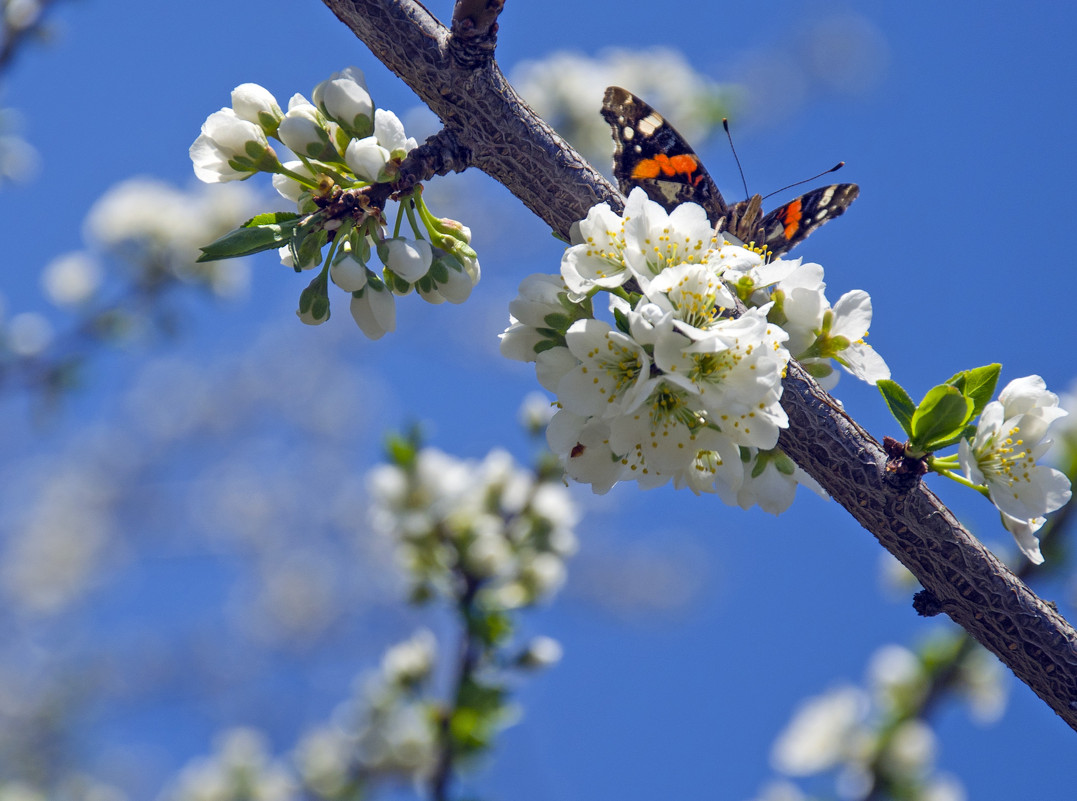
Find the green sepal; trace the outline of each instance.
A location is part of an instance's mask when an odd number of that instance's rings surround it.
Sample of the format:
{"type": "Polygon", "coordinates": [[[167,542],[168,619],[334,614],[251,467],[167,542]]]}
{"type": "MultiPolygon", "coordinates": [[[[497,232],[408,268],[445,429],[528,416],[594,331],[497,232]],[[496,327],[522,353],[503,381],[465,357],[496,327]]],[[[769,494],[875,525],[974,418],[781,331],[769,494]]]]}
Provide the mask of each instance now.
{"type": "Polygon", "coordinates": [[[409,282],[386,268],[384,274],[386,278],[386,282],[393,293],[399,295],[405,295],[411,291],[413,285],[409,282]]]}
{"type": "Polygon", "coordinates": [[[327,290],[327,279],[325,273],[319,273],[300,294],[298,313],[303,314],[309,313],[313,319],[322,322],[328,320],[330,315],[330,303],[327,290]]]}
{"type": "Polygon", "coordinates": [[[877,382],[877,386],[881,393],[886,404],[908,437],[912,438],[912,420],[916,407],[908,393],[895,381],[888,379],[882,379],[877,382]]]}
{"type": "Polygon", "coordinates": [[[298,215],[285,212],[261,214],[244,223],[241,227],[230,232],[208,245],[200,248],[202,252],[196,261],[201,262],[241,257],[268,250],[280,248],[290,240],[294,233],[298,224],[298,215]]]}
{"type": "Polygon", "coordinates": [[[967,423],[971,419],[974,403],[957,388],[947,383],[930,389],[913,414],[911,422],[910,450],[913,454],[922,453],[929,453],[952,444],[960,439],[967,423]]]}
{"type": "Polygon", "coordinates": [[[566,314],[558,313],[554,312],[545,316],[543,320],[547,327],[557,332],[564,333],[571,325],[575,319],[566,314]]]}

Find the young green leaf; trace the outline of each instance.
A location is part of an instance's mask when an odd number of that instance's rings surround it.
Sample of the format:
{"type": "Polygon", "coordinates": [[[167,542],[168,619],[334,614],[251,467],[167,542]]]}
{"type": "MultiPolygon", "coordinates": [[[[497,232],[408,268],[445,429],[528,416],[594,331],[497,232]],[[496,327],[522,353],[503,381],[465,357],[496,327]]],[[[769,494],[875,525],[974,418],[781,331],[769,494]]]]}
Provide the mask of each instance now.
{"type": "Polygon", "coordinates": [[[895,381],[883,378],[876,383],[889,409],[908,436],[912,437],[912,430],[911,421],[916,407],[908,393],[895,381]]]}
{"type": "MultiPolygon", "coordinates": [[[[214,242],[201,248],[202,253],[196,261],[203,262],[246,256],[262,251],[280,248],[289,241],[297,224],[296,219],[252,225],[250,220],[241,227],[226,234],[214,242]]],[[[258,217],[272,217],[267,214],[258,217]]]]}
{"type": "Polygon", "coordinates": [[[301,216],[294,212],[267,212],[256,215],[245,222],[240,227],[245,228],[277,224],[282,224],[293,221],[298,220],[301,216]]]}
{"type": "Polygon", "coordinates": [[[911,425],[910,450],[914,453],[928,453],[941,447],[941,443],[959,438],[972,414],[973,402],[954,386],[944,384],[932,388],[925,396],[912,416],[911,425]]]}
{"type": "Polygon", "coordinates": [[[959,374],[963,379],[960,385],[952,379],[948,383],[952,384],[962,391],[964,395],[972,400],[974,405],[971,417],[978,416],[993,396],[1001,369],[1001,365],[997,363],[971,369],[959,374]]]}

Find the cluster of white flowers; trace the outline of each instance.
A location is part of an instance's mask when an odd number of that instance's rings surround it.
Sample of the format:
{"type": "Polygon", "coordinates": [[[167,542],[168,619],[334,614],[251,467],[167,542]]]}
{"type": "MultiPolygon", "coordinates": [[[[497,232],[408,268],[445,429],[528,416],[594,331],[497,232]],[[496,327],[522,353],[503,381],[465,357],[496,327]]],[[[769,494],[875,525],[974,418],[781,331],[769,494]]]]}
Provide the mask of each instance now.
{"type": "Polygon", "coordinates": [[[532,471],[519,467],[507,453],[493,450],[482,462],[460,460],[432,448],[419,450],[411,467],[384,465],[369,473],[368,486],[372,501],[372,519],[376,528],[399,542],[400,554],[419,598],[436,593],[451,596],[457,594],[461,580],[478,583],[483,603],[497,609],[516,609],[553,595],[563,583],[566,575],[564,560],[576,551],[574,528],[578,515],[566,489],[560,484],[537,479],[532,471]]]}
{"type": "Polygon", "coordinates": [[[791,356],[807,360],[813,373],[834,384],[831,357],[852,374],[872,383],[890,374],[884,363],[863,340],[871,318],[870,298],[861,291],[849,292],[832,309],[825,298],[821,267],[793,261],[769,261],[758,252],[717,238],[701,206],[684,203],[669,214],[636,188],[619,216],[602,203],[572,230],[572,243],[563,256],[560,276],[532,275],[521,284],[519,297],[510,305],[511,325],[502,335],[501,352],[509,358],[535,362],[540,384],[556,394],[559,407],[547,430],[547,440],[571,477],[603,493],[620,480],[636,480],[644,488],[666,484],[719,494],[725,501],[777,513],[789,507],[798,482],[823,491],[776,447],[779,431],[789,424],[780,403],[786,366],[791,356]],[[594,319],[593,302],[599,292],[607,292],[613,324],[594,319]],[[749,308],[735,317],[738,299],[749,308]]]}
{"type": "Polygon", "coordinates": [[[1070,481],[1063,471],[1036,462],[1046,454],[1052,443],[1048,433],[1051,423],[1066,416],[1068,412],[1059,406],[1058,396],[1048,391],[1044,380],[1037,375],[1012,380],[999,395],[998,400],[988,403],[981,414],[974,438],[961,440],[958,457],[967,478],[974,483],[985,487],[992,502],[1000,512],[1003,524],[1013,535],[1022,552],[1036,565],[1044,561],[1036,534],[1045,522],[1045,515],[1062,507],[1071,497],[1070,481]]]}
{"type": "MultiPolygon", "coordinates": [[[[248,270],[243,260],[231,264],[197,263],[199,243],[218,237],[252,215],[256,204],[254,193],[244,187],[197,187],[185,191],[155,179],[133,178],[112,186],[95,203],[82,224],[87,247],[57,255],[42,269],[40,279],[45,296],[54,306],[79,318],[67,327],[87,332],[87,338],[105,340],[147,330],[155,310],[151,305],[131,303],[128,294],[152,295],[181,283],[202,288],[224,298],[241,294],[247,287],[248,270]],[[122,287],[115,286],[117,273],[122,276],[122,287]],[[110,288],[118,300],[109,298],[110,288]]],[[[58,336],[52,317],[36,312],[21,312],[6,319],[0,297],[0,363],[8,367],[21,361],[37,361],[32,373],[47,376],[61,389],[74,362],[70,353],[50,352],[58,340],[65,340],[62,327],[58,336]]]]}
{"type": "Polygon", "coordinates": [[[435,768],[438,742],[436,703],[428,699],[424,691],[433,671],[437,654],[437,643],[432,633],[424,629],[388,650],[383,659],[381,669],[357,682],[355,695],[334,711],[331,722],[309,731],[300,741],[295,750],[294,760],[303,784],[325,799],[342,797],[344,791],[385,779],[423,780],[435,768]]]}
{"type": "Polygon", "coordinates": [[[240,801],[247,798],[257,798],[266,801],[288,801],[296,797],[298,787],[290,771],[283,763],[269,757],[267,742],[261,733],[253,729],[237,728],[227,731],[218,738],[216,754],[193,761],[186,766],[161,796],[168,801],[202,801],[209,798],[218,801],[240,801]]]}
{"type": "MultiPolygon", "coordinates": [[[[362,331],[374,340],[395,329],[395,297],[414,290],[429,303],[463,303],[481,276],[477,257],[470,245],[471,231],[457,221],[435,218],[424,205],[419,188],[401,200],[396,226],[390,234],[381,208],[371,204],[361,190],[396,180],[402,160],[417,146],[393,112],[375,108],[361,71],[352,66],[314,87],[310,100],[300,94],[292,95],[285,113],[268,89],[253,83],[242,84],[232,92],[232,105],[210,115],[189,151],[197,177],[211,183],[246,179],[258,172],[270,173],[279,195],[296,203],[300,217],[292,235],[279,249],[282,262],[298,271],[323,266],[301,297],[297,314],[304,323],[320,324],[329,318],[328,279],[351,295],[350,311],[362,331]],[[296,158],[282,162],[269,141],[272,137],[290,150],[296,158]],[[375,251],[385,268],[377,271],[367,266],[375,251]],[[400,231],[405,214],[415,238],[404,237],[400,231]],[[324,259],[321,250],[331,245],[324,259]]],[[[280,226],[276,218],[265,227],[280,226]]]]}
{"type": "MultiPolygon", "coordinates": [[[[871,659],[865,688],[845,684],[803,702],[775,742],[770,759],[773,768],[787,776],[802,777],[834,769],[840,797],[864,798],[880,779],[888,786],[906,787],[910,798],[965,798],[960,783],[952,776],[936,772],[934,762],[938,747],[936,735],[916,712],[931,689],[931,664],[944,657],[933,652],[920,656],[899,645],[887,645],[877,651],[871,659]]],[[[960,661],[956,690],[968,696],[975,716],[987,723],[998,715],[1005,703],[1005,681],[999,663],[984,652],[986,659],[965,657],[960,661]]]]}

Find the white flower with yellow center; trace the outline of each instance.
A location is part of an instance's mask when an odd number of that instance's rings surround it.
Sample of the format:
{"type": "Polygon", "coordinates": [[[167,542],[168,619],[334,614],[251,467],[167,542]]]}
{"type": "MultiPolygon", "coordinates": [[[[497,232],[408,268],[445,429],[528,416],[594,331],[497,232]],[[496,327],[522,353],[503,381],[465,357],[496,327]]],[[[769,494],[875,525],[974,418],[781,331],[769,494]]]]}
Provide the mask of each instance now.
{"type": "Polygon", "coordinates": [[[712,225],[702,207],[692,203],[680,204],[669,214],[658,204],[648,199],[642,189],[636,188],[630,195],[624,212],[624,262],[645,292],[652,280],[666,269],[679,264],[700,264],[706,260],[711,250],[717,244],[712,225]]]}
{"type": "Polygon", "coordinates": [[[667,268],[652,281],[646,292],[647,298],[664,310],[671,311],[674,324],[680,331],[693,339],[706,338],[708,329],[718,324],[722,313],[735,307],[735,300],[714,270],[705,265],[685,263],[667,268]]]}
{"type": "Polygon", "coordinates": [[[708,420],[739,445],[770,448],[776,444],[779,429],[787,426],[787,416],[779,404],[782,377],[789,359],[789,353],[782,345],[787,335],[781,328],[767,322],[765,308],[748,310],[741,318],[721,321],[712,326],[707,337],[694,341],[676,332],[662,338],[655,346],[655,361],[667,379],[697,396],[697,407],[706,412],[708,420]]]}
{"type": "Polygon", "coordinates": [[[547,428],[547,442],[553,452],[560,456],[567,476],[578,482],[591,485],[595,494],[604,494],[624,477],[625,465],[610,447],[610,427],[608,421],[581,416],[563,409],[553,416],[547,428]]]}
{"type": "Polygon", "coordinates": [[[585,220],[573,224],[570,233],[571,246],[565,252],[562,258],[561,273],[568,288],[574,297],[582,297],[594,288],[610,288],[622,285],[632,275],[626,271],[623,255],[624,245],[624,226],[622,217],[611,210],[608,204],[604,203],[591,207],[585,220]]]}
{"type": "Polygon", "coordinates": [[[1058,406],[1058,396],[1048,391],[1042,377],[1034,375],[1013,380],[1001,392],[998,400],[987,404],[980,418],[974,439],[960,442],[959,459],[969,480],[986,486],[991,500],[1004,516],[1014,520],[1006,527],[1014,533],[1022,550],[1034,561],[1039,554],[1038,543],[1033,544],[1036,519],[1059,508],[1069,500],[1071,493],[1069,480],[1061,471],[1035,462],[1049,450],[1052,440],[1045,438],[1050,423],[1068,413],[1058,406]]]}
{"type": "Polygon", "coordinates": [[[567,330],[566,341],[568,349],[580,362],[576,368],[568,372],[557,385],[558,398],[564,408],[576,414],[612,417],[628,412],[643,399],[650,372],[651,361],[642,347],[629,337],[611,328],[607,323],[592,319],[578,320],[567,330]]]}

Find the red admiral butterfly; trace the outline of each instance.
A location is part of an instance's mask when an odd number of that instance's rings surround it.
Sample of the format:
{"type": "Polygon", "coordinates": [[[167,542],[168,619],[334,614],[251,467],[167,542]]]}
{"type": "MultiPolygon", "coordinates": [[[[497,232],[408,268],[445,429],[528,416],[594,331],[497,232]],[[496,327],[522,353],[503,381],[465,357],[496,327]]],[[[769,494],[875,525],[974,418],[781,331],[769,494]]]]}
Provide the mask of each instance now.
{"type": "Polygon", "coordinates": [[[860,192],[856,184],[837,184],[813,190],[762,216],[760,195],[728,205],[698,157],[677,131],[654,109],[635,95],[619,87],[609,87],[605,93],[602,115],[611,126],[615,143],[614,172],[623,193],[627,194],[636,186],[643,188],[649,197],[668,211],[686,201],[701,205],[719,232],[725,231],[743,242],[765,247],[775,258],[787,252],[825,222],[844,213],[860,192]]]}

